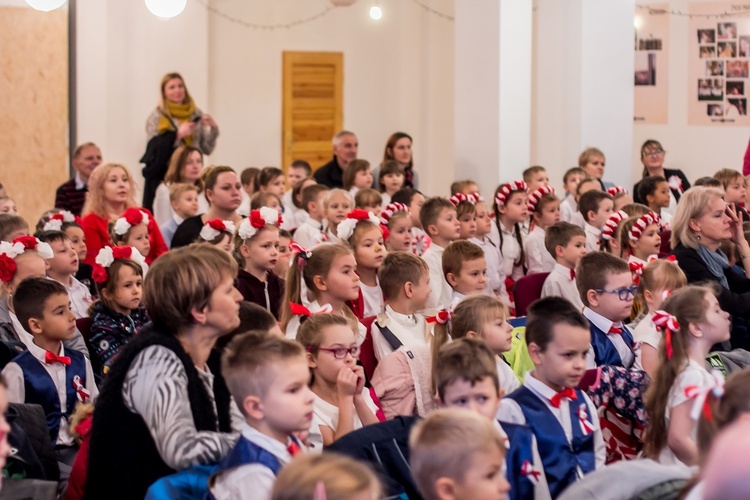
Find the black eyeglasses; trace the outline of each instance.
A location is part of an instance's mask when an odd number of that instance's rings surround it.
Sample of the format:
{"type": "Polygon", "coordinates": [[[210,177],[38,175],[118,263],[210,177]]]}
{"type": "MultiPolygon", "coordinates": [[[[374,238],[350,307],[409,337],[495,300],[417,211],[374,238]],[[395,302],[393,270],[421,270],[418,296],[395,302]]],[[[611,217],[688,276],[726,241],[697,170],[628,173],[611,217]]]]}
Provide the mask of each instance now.
{"type": "Polygon", "coordinates": [[[664,155],[666,151],[662,150],[655,150],[657,151],[644,152],[643,156],[646,157],[656,157],[660,155],[664,155]]]}
{"type": "Polygon", "coordinates": [[[619,300],[623,301],[627,300],[629,295],[636,296],[638,289],[638,285],[634,285],[629,287],[612,290],[600,289],[595,289],[594,292],[600,293],[617,294],[619,300]]]}
{"type": "MultiPolygon", "coordinates": [[[[358,346],[354,346],[349,348],[342,347],[332,348],[326,348],[318,347],[317,350],[322,351],[328,352],[332,353],[335,359],[345,359],[347,354],[351,355],[354,359],[358,358],[361,348],[358,346]]],[[[314,349],[308,346],[308,352],[314,349]]]]}

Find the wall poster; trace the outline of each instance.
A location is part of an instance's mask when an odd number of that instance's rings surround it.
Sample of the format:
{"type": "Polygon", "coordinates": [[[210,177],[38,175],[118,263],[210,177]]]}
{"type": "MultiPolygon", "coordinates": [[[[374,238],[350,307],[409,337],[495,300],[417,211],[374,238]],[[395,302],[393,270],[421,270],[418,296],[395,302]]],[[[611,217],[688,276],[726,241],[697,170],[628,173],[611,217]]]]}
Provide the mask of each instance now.
{"type": "Polygon", "coordinates": [[[748,84],[750,57],[750,6],[728,3],[690,3],[690,22],[688,52],[689,62],[688,85],[688,125],[734,125],[745,126],[750,125],[748,114],[748,84]],[[714,15],[718,13],[727,13],[727,15],[714,15]]]}
{"type": "Polygon", "coordinates": [[[634,122],[652,124],[666,124],[668,120],[668,43],[669,24],[668,4],[651,4],[640,6],[636,13],[635,26],[634,113],[634,122]]]}

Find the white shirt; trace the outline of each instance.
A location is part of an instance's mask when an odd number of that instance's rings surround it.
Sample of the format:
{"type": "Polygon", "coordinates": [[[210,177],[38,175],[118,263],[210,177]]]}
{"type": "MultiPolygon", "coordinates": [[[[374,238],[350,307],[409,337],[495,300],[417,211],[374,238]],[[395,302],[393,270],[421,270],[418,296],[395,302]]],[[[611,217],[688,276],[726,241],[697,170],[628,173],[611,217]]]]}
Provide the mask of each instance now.
{"type": "MultiPolygon", "coordinates": [[[[77,319],[83,318],[89,316],[88,312],[89,308],[93,301],[91,294],[88,288],[74,277],[71,277],[71,285],[69,286],[62,282],[58,282],[62,284],[68,293],[71,303],[71,309],[77,319]]],[[[51,278],[48,278],[54,281],[57,281],[51,278]]]]}
{"type": "Polygon", "coordinates": [[[584,225],[584,229],[586,237],[586,249],[587,253],[601,250],[600,249],[600,245],[601,229],[598,229],[586,222],[584,225]]]}
{"type": "Polygon", "coordinates": [[[516,237],[515,228],[511,231],[501,224],[502,244],[500,248],[502,259],[502,272],[506,277],[510,276],[515,282],[523,276],[523,263],[515,264],[520,258],[521,250],[521,246],[516,237]]]}
{"type": "MultiPolygon", "coordinates": [[[[631,347],[627,345],[621,334],[611,334],[607,333],[606,336],[616,349],[623,363],[623,367],[630,369],[642,369],[640,361],[640,349],[635,349],[637,355],[631,351],[631,347]]],[[[615,323],[590,309],[586,306],[583,310],[583,315],[595,326],[604,332],[608,332],[615,323]]],[[[593,347],[590,347],[586,360],[588,370],[597,367],[593,347]]],[[[624,323],[619,326],[625,328],[624,323]]]]}
{"type": "Polygon", "coordinates": [[[540,227],[536,224],[524,241],[524,249],[526,261],[527,273],[530,274],[546,272],[551,272],[555,264],[555,260],[545,246],[545,230],[540,227]]]}
{"type": "Polygon", "coordinates": [[[384,302],[383,293],[379,285],[379,280],[375,286],[368,286],[360,281],[360,288],[362,292],[364,305],[364,317],[375,316],[383,312],[384,302]]]}
{"type": "MultiPolygon", "coordinates": [[[[573,433],[570,412],[570,401],[566,398],[562,398],[559,408],[554,407],[550,401],[557,392],[536,379],[531,371],[526,373],[523,385],[544,402],[548,409],[555,417],[560,424],[565,433],[566,438],[570,443],[573,438],[573,433]]],[[[598,416],[596,409],[588,396],[583,392],[583,398],[587,406],[588,411],[594,430],[595,469],[599,469],[605,465],[605,448],[598,416]]],[[[503,398],[496,417],[502,422],[507,422],[517,424],[526,424],[526,420],[522,410],[516,401],[508,398],[503,398]]],[[[579,478],[583,477],[583,471],[578,467],[578,474],[579,478]]]]}
{"type": "MultiPolygon", "coordinates": [[[[66,365],[59,363],[46,364],[45,359],[45,350],[32,342],[27,345],[29,351],[41,364],[52,379],[57,389],[60,407],[63,411],[67,405],[66,365]]],[[[1,371],[8,385],[7,397],[9,403],[25,403],[26,399],[23,369],[16,363],[12,361],[1,371]]],[[[84,357],[86,382],[85,387],[90,393],[90,402],[94,401],[98,395],[98,389],[96,385],[92,368],[88,359],[84,357]]],[[[68,420],[63,416],[60,420],[59,432],[56,445],[70,446],[74,445],[74,440],[68,431],[68,420]]],[[[65,356],[64,346],[61,345],[59,356],[65,356]]]]}
{"type": "MultiPolygon", "coordinates": [[[[671,411],[674,408],[682,404],[690,399],[685,393],[686,388],[690,386],[695,386],[702,389],[713,386],[716,382],[713,376],[705,367],[690,358],[683,369],[678,375],[670,391],[665,413],[666,427],[669,428],[671,411]]],[[[675,464],[682,464],[667,444],[662,450],[659,457],[659,462],[666,465],[675,464]]],[[[691,426],[690,437],[694,442],[697,442],[697,421],[693,421],[691,426]]]]}
{"type": "Polygon", "coordinates": [[[496,363],[498,374],[499,385],[505,396],[510,394],[521,386],[520,382],[514,371],[512,369],[500,356],[496,356],[496,363]]]}
{"type": "Polygon", "coordinates": [[[560,210],[561,220],[567,222],[573,223],[572,219],[575,213],[579,213],[577,204],[573,195],[568,194],[560,203],[560,210]]]}
{"type": "Polygon", "coordinates": [[[564,298],[571,302],[579,311],[583,309],[584,305],[580,297],[575,278],[571,278],[570,269],[557,262],[545,281],[542,290],[541,297],[556,296],[564,298]]]}
{"type": "Polygon", "coordinates": [[[657,329],[653,321],[653,313],[648,313],[638,324],[633,331],[634,341],[649,345],[658,350],[661,340],[662,335],[657,329]]]}
{"type": "Polygon", "coordinates": [[[424,316],[419,312],[409,315],[404,315],[393,310],[390,305],[386,304],[384,313],[379,315],[376,321],[371,324],[371,334],[375,358],[379,361],[394,351],[391,346],[382,334],[376,323],[378,323],[387,328],[398,338],[405,347],[412,348],[416,346],[428,344],[428,333],[427,324],[424,316]]]}
{"type": "Polygon", "coordinates": [[[282,203],[284,208],[282,227],[280,228],[290,231],[298,227],[298,221],[300,216],[298,212],[307,213],[303,210],[296,207],[293,202],[292,195],[292,189],[286,191],[282,199],[282,203]]]}
{"type": "MultiPolygon", "coordinates": [[[[268,467],[259,463],[248,463],[227,471],[213,478],[213,482],[209,487],[216,500],[231,500],[246,497],[251,490],[253,499],[264,500],[270,498],[276,476],[268,467]]],[[[283,467],[291,461],[292,457],[287,448],[289,444],[285,445],[278,441],[264,434],[245,423],[242,428],[241,435],[245,439],[269,452],[278,459],[283,467]]]]}
{"type": "MultiPolygon", "coordinates": [[[[323,440],[322,434],[320,427],[327,427],[335,432],[337,428],[339,413],[339,408],[323,400],[315,394],[313,410],[313,418],[309,432],[308,441],[311,449],[322,450],[323,440]]],[[[361,394],[368,408],[372,411],[374,416],[379,409],[371,397],[369,388],[364,387],[361,394]]],[[[355,409],[353,412],[353,431],[363,427],[362,423],[355,409]]]]}
{"type": "Polygon", "coordinates": [[[429,270],[431,292],[428,301],[428,308],[441,309],[446,309],[450,307],[451,302],[452,290],[444,277],[442,265],[442,257],[444,248],[432,242],[429,248],[422,257],[428,266],[429,270]]]}
{"type": "Polygon", "coordinates": [[[28,350],[32,345],[36,345],[33,342],[33,335],[27,331],[21,324],[17,316],[14,312],[9,310],[9,315],[12,323],[17,334],[19,338],[24,344],[28,350]]]}
{"type": "MultiPolygon", "coordinates": [[[[165,182],[161,182],[157,188],[153,203],[153,215],[157,223],[160,227],[168,222],[175,213],[172,207],[169,193],[170,189],[165,182]]],[[[202,214],[208,211],[209,206],[203,192],[198,195],[198,213],[202,214]]]]}
{"type": "Polygon", "coordinates": [[[313,219],[305,212],[306,217],[303,224],[300,225],[295,232],[293,239],[296,242],[307,250],[312,250],[321,244],[328,241],[327,237],[323,231],[323,224],[313,219]]]}
{"type": "Polygon", "coordinates": [[[487,235],[480,238],[471,238],[469,241],[476,244],[481,247],[484,252],[487,269],[487,277],[485,291],[489,294],[493,294],[498,296],[507,304],[508,300],[507,291],[505,287],[505,276],[502,272],[502,258],[498,249],[491,242],[487,235]]]}
{"type": "Polygon", "coordinates": [[[74,178],[76,191],[77,190],[82,190],[86,185],[86,184],[82,179],[79,172],[77,170],[74,178]]]}

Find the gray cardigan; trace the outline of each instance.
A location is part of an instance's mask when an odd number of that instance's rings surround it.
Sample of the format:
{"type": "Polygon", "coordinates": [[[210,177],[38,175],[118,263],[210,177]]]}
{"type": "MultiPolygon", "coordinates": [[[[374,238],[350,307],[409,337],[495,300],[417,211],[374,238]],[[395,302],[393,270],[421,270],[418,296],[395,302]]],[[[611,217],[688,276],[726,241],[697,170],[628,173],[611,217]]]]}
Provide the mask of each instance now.
{"type": "MultiPolygon", "coordinates": [[[[209,155],[215,149],[216,143],[219,133],[218,127],[210,127],[196,126],[193,136],[193,146],[197,148],[204,154],[209,155]]],[[[158,126],[162,113],[157,107],[149,116],[146,123],[147,141],[149,141],[158,134],[158,126]]],[[[196,107],[190,119],[204,115],[202,111],[196,107]]],[[[179,142],[175,146],[179,146],[179,142]]]]}

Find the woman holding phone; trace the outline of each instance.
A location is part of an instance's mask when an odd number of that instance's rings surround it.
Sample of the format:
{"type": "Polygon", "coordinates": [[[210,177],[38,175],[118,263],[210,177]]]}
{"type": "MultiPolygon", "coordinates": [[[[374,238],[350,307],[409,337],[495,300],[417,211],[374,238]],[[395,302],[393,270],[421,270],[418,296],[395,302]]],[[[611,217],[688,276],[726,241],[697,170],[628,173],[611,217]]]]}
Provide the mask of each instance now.
{"type": "Polygon", "coordinates": [[[163,180],[167,170],[171,156],[175,149],[181,145],[194,147],[206,156],[214,150],[219,132],[218,126],[211,116],[202,112],[195,104],[188,91],[180,73],[168,73],[161,80],[161,97],[158,106],[148,117],[146,128],[148,139],[147,150],[140,162],[146,164],[143,173],[145,180],[143,202],[143,206],[151,211],[156,189],[163,180]]]}

